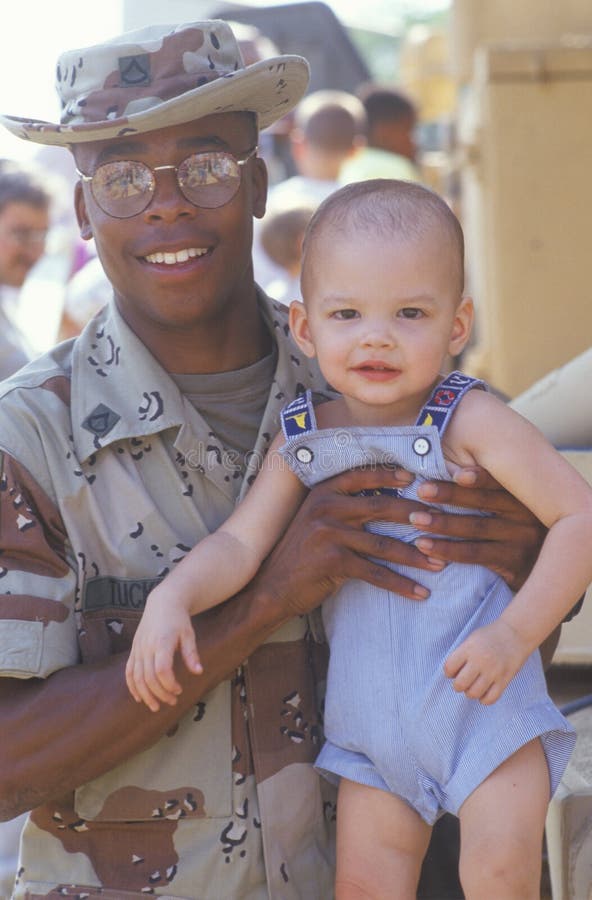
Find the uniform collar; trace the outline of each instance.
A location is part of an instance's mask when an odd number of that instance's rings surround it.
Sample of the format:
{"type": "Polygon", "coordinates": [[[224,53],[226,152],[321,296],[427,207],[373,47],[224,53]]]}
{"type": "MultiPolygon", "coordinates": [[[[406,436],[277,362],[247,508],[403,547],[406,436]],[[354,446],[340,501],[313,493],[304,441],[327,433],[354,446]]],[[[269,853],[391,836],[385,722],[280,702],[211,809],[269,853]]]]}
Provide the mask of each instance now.
{"type": "MultiPolygon", "coordinates": [[[[86,326],[74,343],[72,359],[71,404],[73,439],[79,460],[83,461],[99,450],[115,442],[131,438],[140,438],[173,428],[196,431],[196,413],[170,376],[130,328],[112,302],[86,326]]],[[[289,391],[288,374],[294,366],[293,346],[277,337],[278,328],[287,334],[287,313],[260,291],[258,297],[260,311],[278,347],[278,362],[274,382],[280,392],[289,391]]]]}

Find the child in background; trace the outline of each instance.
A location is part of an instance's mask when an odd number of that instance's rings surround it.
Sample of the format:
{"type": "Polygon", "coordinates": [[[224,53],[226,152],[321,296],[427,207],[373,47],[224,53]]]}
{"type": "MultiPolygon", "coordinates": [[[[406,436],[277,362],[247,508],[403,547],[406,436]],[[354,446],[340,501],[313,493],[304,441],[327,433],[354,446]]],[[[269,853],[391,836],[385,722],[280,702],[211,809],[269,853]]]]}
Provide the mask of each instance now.
{"type": "Polygon", "coordinates": [[[300,298],[300,277],[303,240],[306,228],[315,209],[313,205],[295,204],[268,209],[260,227],[260,242],[265,252],[277,267],[281,274],[266,285],[266,294],[287,305],[294,299],[300,298]]]}
{"type": "MultiPolygon", "coordinates": [[[[344,187],[322,203],[310,222],[304,245],[301,302],[291,304],[290,319],[294,338],[309,357],[317,356],[321,371],[341,398],[314,405],[310,394],[296,398],[282,413],[283,435],[277,436],[247,497],[219,530],[199,544],[150,595],[128,661],[127,678],[132,695],[157,710],[159,702],[174,703],[179,689],[172,669],[176,650],[193,673],[201,670],[190,616],[228,598],[249,581],[286,528],[310,486],[354,466],[391,464],[414,473],[414,481],[398,493],[414,499],[419,482],[450,477],[460,467],[483,466],[542,520],[549,532],[531,576],[514,597],[501,577],[482,567],[451,564],[421,574],[426,587],[413,601],[352,579],[323,604],[323,617],[331,649],[325,715],[326,740],[316,764],[321,772],[338,783],[336,898],[414,898],[432,825],[444,810],[458,815],[461,825],[461,879],[466,897],[476,900],[534,900],[539,897],[542,840],[546,810],[573,749],[574,731],[549,699],[537,648],[562,620],[592,580],[592,490],[532,426],[470,378],[457,372],[443,376],[448,358],[458,356],[469,338],[473,315],[472,301],[463,295],[463,237],[459,222],[441,198],[417,184],[379,179],[344,187]]],[[[374,523],[371,530],[415,543],[431,513],[413,512],[406,524],[374,523]]],[[[418,571],[399,567],[401,574],[416,577],[418,571]]]]}

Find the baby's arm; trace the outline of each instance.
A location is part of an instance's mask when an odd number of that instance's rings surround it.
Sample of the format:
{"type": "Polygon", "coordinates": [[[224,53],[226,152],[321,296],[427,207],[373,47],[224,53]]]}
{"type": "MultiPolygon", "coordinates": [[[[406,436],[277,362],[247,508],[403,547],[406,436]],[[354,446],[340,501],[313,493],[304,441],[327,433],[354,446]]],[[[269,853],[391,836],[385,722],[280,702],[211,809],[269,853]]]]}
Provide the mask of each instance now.
{"type": "Polygon", "coordinates": [[[278,451],[283,439],[279,434],[273,443],[250,492],[218,530],[197,544],[190,552],[148,596],[144,613],[135,635],[126,669],[127,685],[134,699],[145,702],[152,710],[158,710],[160,701],[173,704],[180,688],[173,671],[174,656],[178,649],[189,671],[199,674],[202,670],[190,617],[223,602],[239,591],[252,579],[260,565],[284,532],[306,494],[306,490],[278,451]]]}
{"type": "Polygon", "coordinates": [[[475,462],[487,469],[504,487],[524,503],[549,529],[537,561],[528,579],[496,622],[477,630],[452,653],[445,664],[445,673],[454,680],[454,688],[486,704],[495,702],[526,659],[560,623],[592,580],[592,489],[531,424],[490,394],[474,390],[463,399],[446,434],[445,444],[455,461],[465,466],[475,462]]]}

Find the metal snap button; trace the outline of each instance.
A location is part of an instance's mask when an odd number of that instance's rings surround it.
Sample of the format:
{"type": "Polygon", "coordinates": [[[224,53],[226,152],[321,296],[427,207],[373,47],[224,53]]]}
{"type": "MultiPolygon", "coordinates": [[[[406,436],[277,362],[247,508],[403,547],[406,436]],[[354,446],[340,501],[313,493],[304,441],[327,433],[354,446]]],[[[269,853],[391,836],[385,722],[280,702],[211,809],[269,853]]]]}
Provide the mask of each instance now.
{"type": "Polygon", "coordinates": [[[431,446],[430,442],[427,438],[421,437],[417,437],[413,443],[412,448],[415,453],[419,456],[424,456],[428,454],[431,450],[431,446]]]}
{"type": "Polygon", "coordinates": [[[306,464],[311,463],[314,457],[313,452],[307,447],[302,446],[298,448],[295,453],[296,459],[300,462],[306,464]]]}

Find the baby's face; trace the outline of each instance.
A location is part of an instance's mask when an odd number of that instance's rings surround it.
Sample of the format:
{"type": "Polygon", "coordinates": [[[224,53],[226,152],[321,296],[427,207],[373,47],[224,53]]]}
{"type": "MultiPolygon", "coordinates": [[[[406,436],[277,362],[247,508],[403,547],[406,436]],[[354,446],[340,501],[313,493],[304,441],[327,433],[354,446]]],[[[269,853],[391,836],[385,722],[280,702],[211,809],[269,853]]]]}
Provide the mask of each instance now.
{"type": "Polygon", "coordinates": [[[413,420],[415,411],[442,371],[448,354],[458,355],[468,339],[472,320],[472,306],[469,300],[461,300],[458,269],[450,242],[434,229],[418,239],[382,238],[372,234],[349,236],[334,233],[320,239],[308,261],[313,268],[304,277],[306,319],[302,324],[303,350],[317,357],[324,376],[334,388],[361,406],[374,407],[384,419],[413,420]]]}

